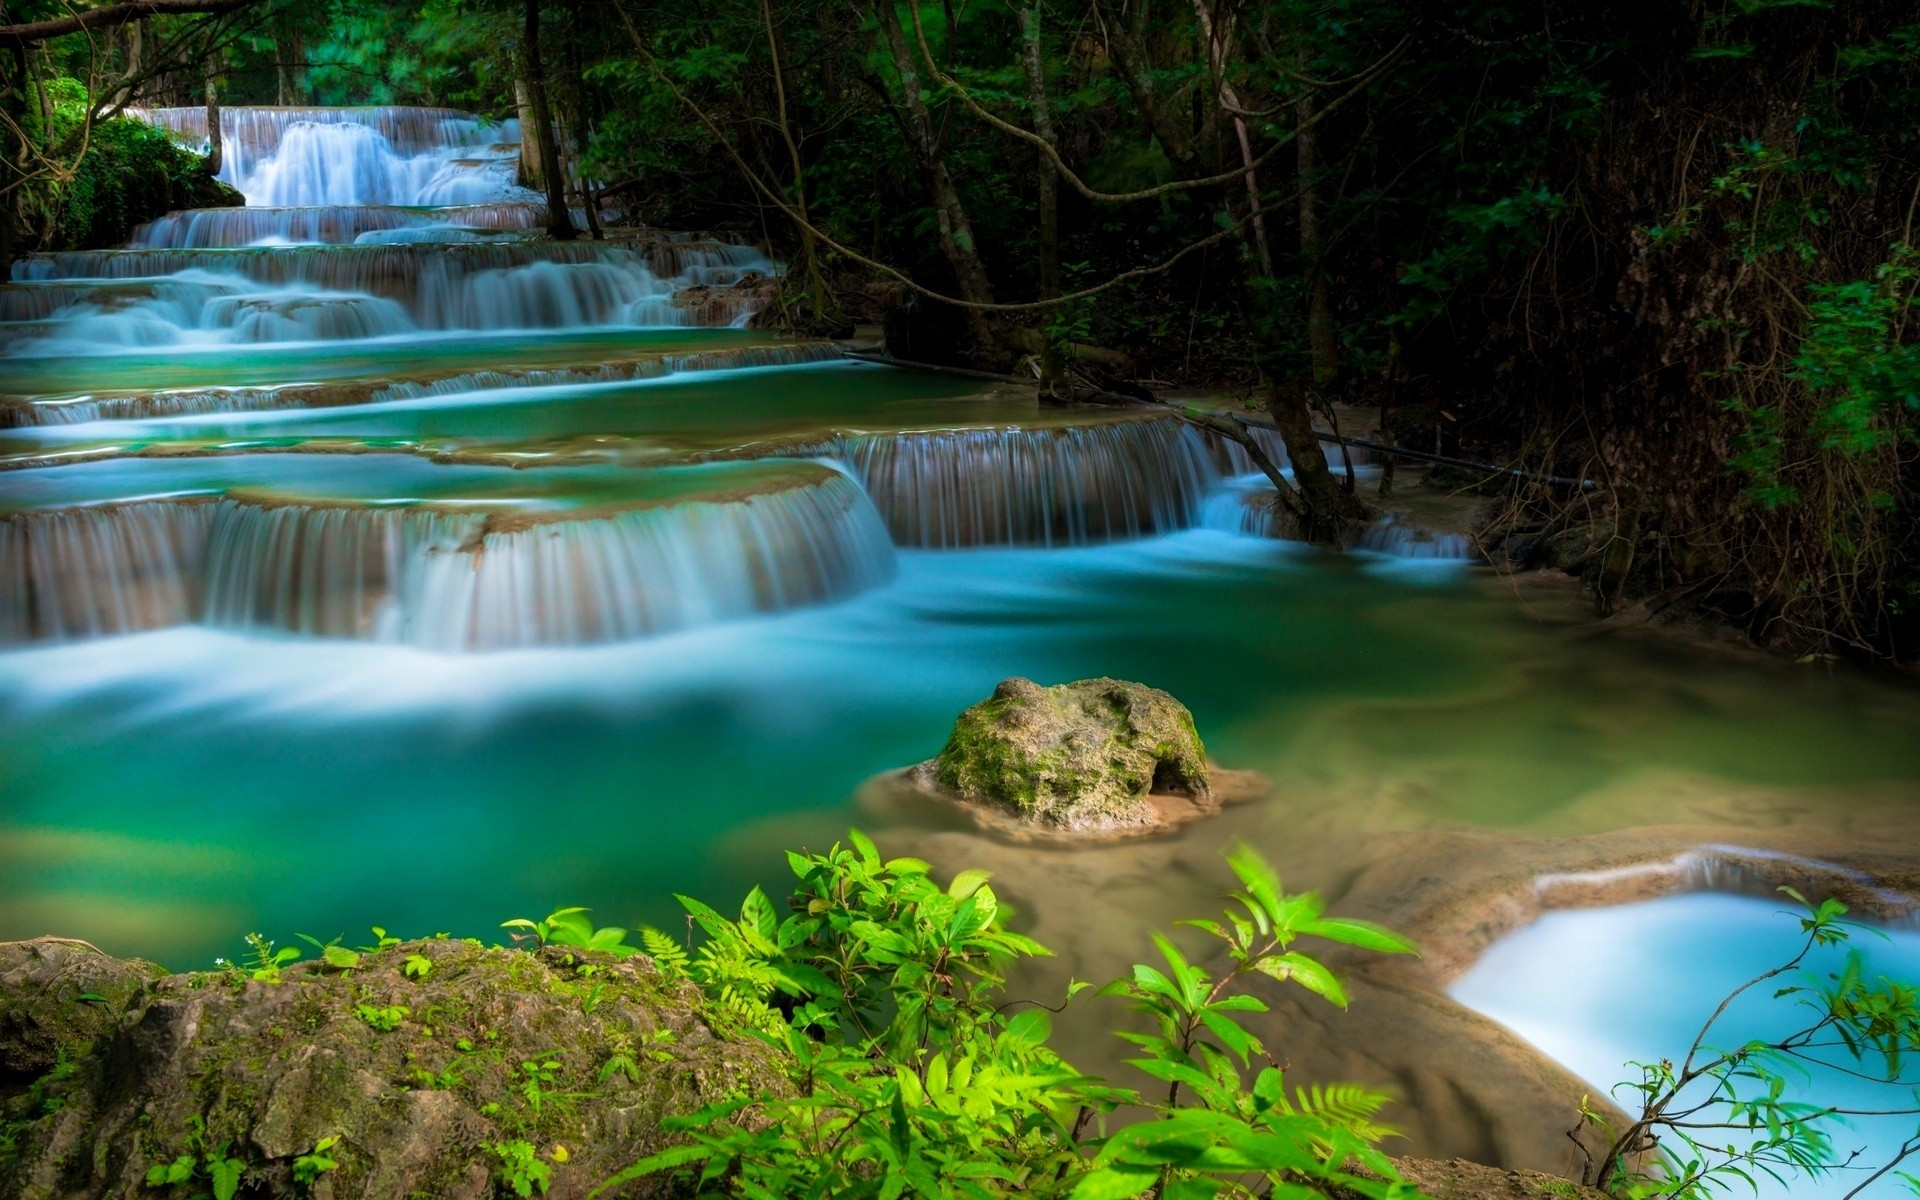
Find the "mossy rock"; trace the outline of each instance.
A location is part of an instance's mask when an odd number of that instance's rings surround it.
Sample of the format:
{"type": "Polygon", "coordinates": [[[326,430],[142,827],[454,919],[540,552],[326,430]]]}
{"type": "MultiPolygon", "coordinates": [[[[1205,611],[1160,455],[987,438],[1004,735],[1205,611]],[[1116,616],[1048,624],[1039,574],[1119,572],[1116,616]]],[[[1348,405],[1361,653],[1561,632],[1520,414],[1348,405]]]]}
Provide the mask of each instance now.
{"type": "Polygon", "coordinates": [[[1003,681],[990,698],[962,712],[940,757],[923,768],[941,789],[964,800],[1001,809],[1023,821],[1075,833],[1107,833],[1149,829],[1165,824],[1165,813],[1152,797],[1181,797],[1193,807],[1208,811],[1218,807],[1203,744],[1188,709],[1166,692],[1136,683],[1101,677],[1048,687],[1017,677],[1003,681]]]}
{"type": "MultiPolygon", "coordinates": [[[[206,157],[176,144],[165,130],[131,118],[119,117],[97,122],[90,132],[87,150],[48,216],[38,250],[56,251],[123,247],[137,227],[178,210],[244,206],[243,194],[208,175],[206,157]]],[[[59,105],[54,129],[64,137],[79,121],[75,103],[70,96],[59,105]]]]}
{"type": "MultiPolygon", "coordinates": [[[[0,1191],[3,1200],[183,1200],[209,1191],[203,1168],[179,1185],[149,1187],[146,1173],[186,1154],[201,1162],[214,1149],[244,1165],[242,1195],[310,1195],[329,1198],[463,1197],[488,1200],[505,1184],[500,1147],[522,1141],[550,1172],[550,1197],[580,1197],[633,1161],[670,1143],[660,1121],[721,1099],[787,1091],[778,1057],[767,1046],[709,1025],[698,989],[663,977],[647,959],[549,947],[534,953],[437,938],[379,949],[344,971],[316,962],[285,967],[278,982],[260,982],[237,970],[147,978],[85,1049],[8,1103],[0,1138],[0,1191]],[[332,1136],[335,1167],[306,1186],[295,1183],[293,1162],[332,1136]]],[[[42,1005],[47,991],[36,981],[16,995],[12,975],[0,976],[0,1012],[42,1005]]],[[[36,954],[32,944],[0,947],[0,963],[36,954]]],[[[658,1187],[635,1185],[622,1195],[649,1195],[658,1187]]]]}
{"type": "Polygon", "coordinates": [[[148,985],[166,976],[165,970],[149,962],[116,959],[86,942],[60,938],[39,938],[24,942],[0,943],[0,1100],[24,1090],[62,1061],[81,1058],[101,1036],[110,1031],[148,985]]]}
{"type": "Polygon", "coordinates": [[[1606,1193],[1562,1178],[1534,1171],[1502,1169],[1458,1159],[1440,1160],[1404,1158],[1395,1161],[1405,1180],[1418,1187],[1422,1195],[1437,1200],[1610,1200],[1606,1193]]]}

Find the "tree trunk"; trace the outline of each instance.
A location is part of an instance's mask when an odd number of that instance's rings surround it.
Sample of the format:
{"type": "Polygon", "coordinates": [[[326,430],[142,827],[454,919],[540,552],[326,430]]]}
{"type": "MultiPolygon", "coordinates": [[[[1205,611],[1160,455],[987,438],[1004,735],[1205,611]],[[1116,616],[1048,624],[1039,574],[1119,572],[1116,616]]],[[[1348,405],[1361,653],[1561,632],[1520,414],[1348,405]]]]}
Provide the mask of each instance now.
{"type": "MultiPolygon", "coordinates": [[[[1054,163],[1044,151],[1037,150],[1037,173],[1039,299],[1050,300],[1061,294],[1058,229],[1058,179],[1054,163]]],[[[1023,15],[1025,63],[1035,133],[1050,144],[1055,141],[1045,77],[1040,5],[1038,0],[1031,0],[1023,15]]],[[[1052,336],[1043,334],[1040,353],[1043,388],[1054,392],[1066,383],[1060,346],[1052,336]]],[[[1054,310],[1045,310],[1050,319],[1054,310]]]]}
{"type": "Polygon", "coordinates": [[[1242,108],[1236,91],[1227,78],[1228,54],[1228,36],[1216,28],[1206,0],[1193,0],[1196,15],[1207,43],[1210,60],[1217,82],[1219,99],[1223,110],[1231,112],[1242,162],[1247,169],[1243,178],[1248,200],[1252,242],[1263,272],[1271,279],[1276,276],[1266,230],[1254,165],[1255,160],[1245,119],[1237,113],[1242,108]]]}
{"type": "MultiPolygon", "coordinates": [[[[567,10],[568,16],[565,63],[577,149],[585,147],[591,122],[588,110],[588,95],[580,49],[580,35],[581,17],[579,0],[574,0],[567,10]]],[[[605,236],[592,183],[580,168],[577,155],[575,162],[578,185],[589,234],[594,241],[603,241],[605,236]]]]}
{"type": "MultiPolygon", "coordinates": [[[[911,54],[893,0],[881,0],[875,7],[899,78],[906,121],[915,153],[924,168],[935,211],[942,251],[955,271],[962,299],[974,304],[993,302],[992,291],[965,208],[943,158],[921,88],[918,70],[911,54]]],[[[965,313],[976,354],[994,356],[997,343],[985,312],[969,307],[965,313]]]]}
{"type": "Polygon", "coordinates": [[[1328,280],[1324,269],[1325,249],[1317,191],[1318,153],[1318,128],[1312,124],[1315,103],[1310,89],[1296,102],[1296,152],[1298,165],[1300,253],[1307,274],[1308,302],[1307,326],[1313,386],[1325,399],[1339,385],[1338,347],[1332,318],[1328,280]]]}
{"type": "Polygon", "coordinates": [[[6,189],[0,193],[0,284],[10,281],[13,262],[22,249],[24,231],[21,227],[21,190],[18,185],[23,177],[28,148],[15,131],[27,127],[28,62],[24,43],[15,43],[5,55],[4,74],[0,76],[0,105],[7,119],[0,122],[0,186],[6,189]]]}
{"type": "Polygon", "coordinates": [[[300,102],[297,74],[303,55],[303,47],[298,24],[290,13],[282,12],[274,18],[274,47],[277,82],[277,103],[282,106],[292,106],[300,102]]]}
{"type": "Polygon", "coordinates": [[[223,165],[223,141],[221,127],[221,117],[217,86],[218,62],[210,56],[205,65],[205,85],[206,119],[208,134],[208,151],[205,168],[207,175],[218,177],[223,165]]]}
{"type": "Polygon", "coordinates": [[[1266,406],[1283,439],[1292,464],[1294,480],[1306,509],[1303,537],[1318,542],[1340,542],[1349,524],[1367,514],[1367,507],[1338,482],[1329,467],[1314,429],[1308,395],[1296,382],[1270,384],[1266,390],[1266,406]]]}
{"type": "Polygon", "coordinates": [[[514,93],[520,128],[519,180],[522,185],[537,191],[545,187],[539,134],[530,97],[530,90],[524,79],[516,79],[514,83],[514,93]]]}
{"type": "Polygon", "coordinates": [[[540,0],[526,0],[523,43],[526,71],[526,86],[532,110],[548,207],[548,234],[558,240],[570,240],[577,237],[566,200],[564,176],[560,168],[558,146],[552,121],[540,52],[540,0]]]}
{"type": "Polygon", "coordinates": [[[1150,0],[1135,0],[1132,5],[1133,25],[1128,27],[1102,16],[1102,23],[1107,35],[1107,44],[1120,77],[1162,150],[1173,162],[1183,164],[1191,161],[1194,155],[1193,138],[1178,116],[1157,92],[1142,43],[1143,33],[1151,24],[1150,0]]]}

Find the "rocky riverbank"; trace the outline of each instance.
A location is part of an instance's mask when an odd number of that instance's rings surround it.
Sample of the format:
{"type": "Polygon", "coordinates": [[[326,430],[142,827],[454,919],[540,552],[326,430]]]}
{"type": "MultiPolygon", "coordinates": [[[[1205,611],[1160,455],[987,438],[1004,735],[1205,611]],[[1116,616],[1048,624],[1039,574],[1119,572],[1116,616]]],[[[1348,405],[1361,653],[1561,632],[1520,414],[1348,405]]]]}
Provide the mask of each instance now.
{"type": "Polygon", "coordinates": [[[171,975],[150,963],[112,958],[83,942],[45,938],[0,945],[0,1195],[12,1200],[307,1195],[324,1198],[483,1198],[507,1194],[579,1197],[629,1163],[665,1145],[661,1119],[728,1096],[784,1088],[784,1076],[761,1043],[720,1035],[706,1022],[698,990],[663,980],[646,960],[548,947],[532,953],[449,939],[400,942],[362,953],[337,947],[312,962],[171,975]]]}
{"type": "MultiPolygon", "coordinates": [[[[10,1200],[302,1195],[336,1200],[414,1197],[583,1196],[623,1166],[668,1144],[661,1119],[727,1097],[785,1089],[783,1066],[761,1043],[724,1036],[707,1024],[697,991],[665,982],[646,959],[551,947],[531,952],[445,939],[398,942],[367,952],[336,950],[311,963],[170,975],[152,963],[112,958],[84,942],[45,938],[0,945],[0,1195],[10,1200]]],[[[1467,1163],[1405,1159],[1401,1170],[1435,1200],[1512,1200],[1600,1197],[1557,1178],[1467,1163]]],[[[651,1195],[660,1189],[642,1181],[616,1194],[651,1195]]]]}

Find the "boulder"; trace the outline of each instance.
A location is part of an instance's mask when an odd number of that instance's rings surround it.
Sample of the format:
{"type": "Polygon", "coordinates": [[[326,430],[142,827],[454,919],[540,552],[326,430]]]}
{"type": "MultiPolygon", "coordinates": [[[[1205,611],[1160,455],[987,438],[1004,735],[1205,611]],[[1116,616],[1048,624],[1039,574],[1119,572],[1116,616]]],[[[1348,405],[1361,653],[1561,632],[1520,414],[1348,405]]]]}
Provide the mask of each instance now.
{"type": "Polygon", "coordinates": [[[1045,688],[1021,677],[1004,680],[988,699],[962,712],[941,755],[919,769],[922,778],[959,799],[994,809],[1026,823],[1072,833],[1109,833],[1149,830],[1167,823],[1167,810],[1153,798],[1176,798],[1200,813],[1219,808],[1203,746],[1189,711],[1168,693],[1136,683],[1100,677],[1045,688]]]}
{"type": "Polygon", "coordinates": [[[0,1099],[23,1090],[55,1067],[59,1061],[81,1057],[98,1038],[115,1027],[122,1013],[136,1001],[147,985],[167,975],[163,968],[142,961],[116,959],[84,941],[46,937],[23,942],[0,943],[0,1099]]]}
{"type": "Polygon", "coordinates": [[[0,1014],[29,1013],[0,1030],[0,1057],[42,1063],[47,1043],[79,1047],[0,1113],[0,1172],[4,1200],[180,1200],[209,1193],[218,1171],[240,1172],[240,1195],[309,1195],[327,1200],[420,1196],[490,1198],[544,1177],[553,1197],[580,1197],[626,1165],[667,1145],[660,1121],[725,1097],[786,1089],[775,1055],[764,1044],[710,1027],[698,989],[663,977],[647,959],[552,947],[533,952],[434,938],[284,967],[276,982],[241,969],[158,977],[142,964],[116,975],[76,952],[38,942],[0,946],[0,964],[69,962],[65,968],[0,969],[0,1014]],[[96,974],[134,985],[123,1003],[64,998],[62,979],[83,979],[93,993],[96,974]],[[49,1014],[63,1004],[72,1020],[49,1014]]]}

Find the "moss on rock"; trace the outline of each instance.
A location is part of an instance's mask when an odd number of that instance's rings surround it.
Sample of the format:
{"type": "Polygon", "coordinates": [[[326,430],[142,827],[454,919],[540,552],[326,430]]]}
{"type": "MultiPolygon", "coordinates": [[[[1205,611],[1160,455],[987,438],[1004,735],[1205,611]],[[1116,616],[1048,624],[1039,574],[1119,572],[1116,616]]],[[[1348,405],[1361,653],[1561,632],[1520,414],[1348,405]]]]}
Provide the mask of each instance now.
{"type": "Polygon", "coordinates": [[[138,960],[118,960],[86,942],[60,938],[40,938],[24,942],[0,943],[0,1100],[22,1091],[62,1061],[83,1056],[99,1037],[111,1030],[148,985],[167,975],[163,968],[138,960]]]}
{"type": "Polygon", "coordinates": [[[929,767],[937,785],[966,800],[998,806],[1029,821],[1073,832],[1103,832],[1150,828],[1162,822],[1152,794],[1184,796],[1200,807],[1213,807],[1214,799],[1204,748],[1189,711],[1168,693],[1135,683],[1100,677],[1044,688],[1022,677],[1003,680],[990,698],[962,712],[942,753],[929,767]]]}
{"type": "Polygon", "coordinates": [[[163,129],[126,118],[114,118],[94,125],[87,153],[59,199],[44,250],[113,248],[125,245],[138,226],[180,209],[243,206],[245,198],[235,189],[208,176],[204,157],[174,143],[163,129]]]}
{"type": "MultiPolygon", "coordinates": [[[[698,989],[661,977],[648,960],[552,947],[531,953],[438,938],[379,949],[345,972],[312,962],[287,967],[279,983],[257,981],[238,971],[162,976],[138,963],[128,975],[127,1003],[84,1017],[40,982],[0,970],[0,1011],[39,1013],[2,1031],[0,1054],[42,1061],[41,1044],[92,1045],[10,1105],[8,1135],[14,1162],[0,1172],[0,1196],[10,1200],[183,1197],[207,1191],[201,1176],[172,1188],[147,1186],[149,1168],[217,1150],[244,1163],[247,1194],[297,1194],[292,1163],[332,1136],[335,1165],[305,1190],[326,1197],[491,1197],[501,1182],[502,1146],[523,1141],[551,1172],[551,1196],[579,1197],[622,1167],[668,1143],[659,1121],[724,1097],[784,1090],[784,1076],[766,1046],[720,1036],[707,1023],[698,989]]],[[[0,946],[0,964],[49,953],[28,943],[0,946]]]]}

